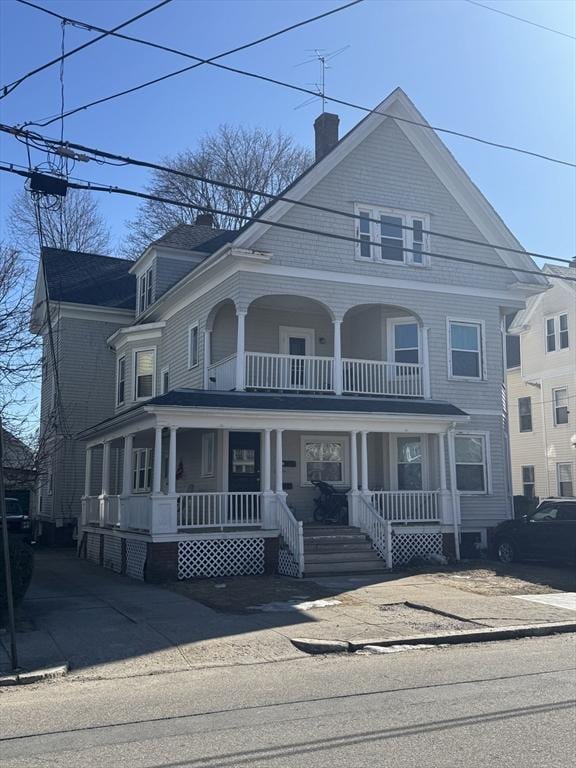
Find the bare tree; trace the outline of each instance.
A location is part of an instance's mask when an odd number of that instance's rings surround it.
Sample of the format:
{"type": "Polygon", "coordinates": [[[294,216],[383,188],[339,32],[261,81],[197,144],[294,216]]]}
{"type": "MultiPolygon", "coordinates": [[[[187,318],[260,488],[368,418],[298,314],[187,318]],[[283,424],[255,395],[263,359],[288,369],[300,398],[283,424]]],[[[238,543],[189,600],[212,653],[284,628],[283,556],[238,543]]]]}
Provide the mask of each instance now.
{"type": "MultiPolygon", "coordinates": [[[[164,166],[270,194],[278,194],[311,164],[312,156],[309,151],[297,145],[292,138],[281,131],[274,133],[262,130],[221,125],[214,134],[203,137],[197,150],[186,150],[163,160],[164,166]]],[[[147,189],[148,193],[211,209],[220,209],[244,216],[253,216],[270,200],[262,195],[225,189],[191,179],[180,177],[165,171],[154,171],[147,189]]],[[[134,259],[154,240],[179,223],[194,223],[197,211],[154,201],[145,201],[134,220],[128,223],[129,234],[123,248],[125,255],[134,259]]],[[[238,229],[244,222],[234,217],[215,215],[217,226],[227,229],[238,229]]]]}
{"type": "MultiPolygon", "coordinates": [[[[95,253],[105,253],[109,250],[110,236],[99,210],[97,201],[90,192],[69,189],[67,193],[56,205],[48,206],[41,200],[40,211],[44,246],[95,253]]],[[[38,229],[34,199],[29,192],[23,191],[15,194],[7,219],[7,230],[11,244],[28,257],[37,259],[39,251],[38,229]]]]}

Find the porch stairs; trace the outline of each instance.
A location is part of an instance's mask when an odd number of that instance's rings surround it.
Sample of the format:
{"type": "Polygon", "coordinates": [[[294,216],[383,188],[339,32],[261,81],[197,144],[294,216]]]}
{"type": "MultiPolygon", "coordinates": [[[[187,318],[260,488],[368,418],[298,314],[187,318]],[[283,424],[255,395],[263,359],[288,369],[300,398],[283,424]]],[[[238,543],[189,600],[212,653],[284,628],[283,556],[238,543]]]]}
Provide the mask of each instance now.
{"type": "Polygon", "coordinates": [[[305,524],[303,529],[304,535],[304,576],[333,575],[355,573],[380,573],[386,571],[386,563],[381,559],[373,548],[369,539],[360,529],[352,526],[341,526],[337,525],[325,526],[314,524],[305,524]]]}

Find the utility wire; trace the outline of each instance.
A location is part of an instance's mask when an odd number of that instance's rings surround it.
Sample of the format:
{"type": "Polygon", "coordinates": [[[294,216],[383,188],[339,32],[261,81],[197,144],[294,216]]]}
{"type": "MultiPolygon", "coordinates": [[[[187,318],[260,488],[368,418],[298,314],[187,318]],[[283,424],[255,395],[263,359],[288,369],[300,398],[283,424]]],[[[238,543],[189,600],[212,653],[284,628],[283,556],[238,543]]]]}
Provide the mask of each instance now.
{"type": "MultiPolygon", "coordinates": [[[[124,34],[113,34],[119,38],[182,56],[197,62],[197,64],[182,68],[132,87],[101,98],[72,109],[65,113],[66,117],[118,98],[138,91],[194,69],[205,64],[236,74],[283,87],[296,92],[318,97],[317,91],[263,75],[217,63],[216,60],[280,34],[288,30],[281,30],[273,35],[217,55],[208,59],[203,59],[187,52],[124,34]]],[[[425,122],[410,119],[387,113],[345,100],[323,94],[324,99],[330,102],[355,109],[370,114],[379,114],[395,120],[434,131],[456,136],[497,148],[515,152],[569,167],[576,167],[576,163],[518,147],[485,139],[469,134],[436,126],[432,126],[425,122]]],[[[46,127],[58,120],[60,116],[51,116],[46,118],[25,122],[24,126],[46,127]]],[[[334,13],[356,3],[352,3],[329,12],[334,13]]],[[[29,0],[18,0],[32,5],[29,0]]],[[[323,18],[324,14],[313,19],[323,18]]],[[[309,23],[309,20],[300,24],[309,23]]]]}
{"type": "MultiPolygon", "coordinates": [[[[162,1],[131,18],[110,30],[100,30],[104,33],[46,63],[32,70],[11,83],[3,87],[0,99],[4,98],[11,93],[20,85],[25,81],[36,74],[58,63],[80,51],[92,45],[106,37],[146,16],[173,1],[171,0],[160,0],[162,1]]],[[[25,0],[17,0],[24,4],[30,4],[25,0]]],[[[62,20],[68,20],[62,17],[62,20]]],[[[39,8],[41,6],[34,6],[39,8]]]]}
{"type": "MultiPolygon", "coordinates": [[[[366,243],[377,248],[381,248],[381,243],[371,240],[362,240],[358,238],[310,228],[265,219],[258,215],[254,216],[246,215],[224,210],[210,208],[212,213],[236,219],[244,223],[243,229],[250,223],[254,222],[291,231],[323,237],[330,239],[358,244],[366,243]]],[[[105,186],[88,182],[84,183],[68,182],[69,188],[95,192],[104,192],[160,202],[165,204],[197,211],[206,211],[206,206],[183,202],[160,196],[120,187],[105,186]]],[[[564,277],[563,275],[545,274],[540,271],[506,266],[506,265],[473,260],[430,251],[410,249],[405,247],[401,250],[410,253],[416,253],[426,256],[474,266],[479,266],[519,273],[528,274],[546,278],[557,278],[576,283],[576,277],[564,277]]],[[[0,170],[29,178],[32,174],[28,172],[0,166],[0,170]]]]}
{"type": "Polygon", "coordinates": [[[525,23],[570,39],[576,40],[576,36],[571,35],[562,31],[552,28],[546,26],[525,18],[517,16],[499,9],[489,6],[475,0],[464,0],[468,3],[482,8],[486,10],[491,11],[521,22],[525,23]]]}
{"type": "MultiPolygon", "coordinates": [[[[14,127],[4,125],[0,123],[0,131],[35,142],[43,142],[49,146],[63,147],[67,149],[73,149],[83,153],[87,153],[110,160],[120,161],[121,165],[132,165],[167,173],[211,185],[269,199],[273,203],[282,201],[306,208],[358,221],[362,220],[377,224],[381,223],[379,219],[315,204],[289,197],[283,194],[275,194],[213,179],[152,162],[119,155],[72,142],[64,142],[44,137],[39,134],[14,127]]],[[[427,235],[478,246],[506,251],[536,258],[570,264],[572,260],[497,244],[461,237],[423,228],[422,233],[427,235]]],[[[394,228],[413,231],[414,227],[400,223],[394,228]]],[[[46,152],[51,151],[33,144],[36,148],[46,152]]]]}

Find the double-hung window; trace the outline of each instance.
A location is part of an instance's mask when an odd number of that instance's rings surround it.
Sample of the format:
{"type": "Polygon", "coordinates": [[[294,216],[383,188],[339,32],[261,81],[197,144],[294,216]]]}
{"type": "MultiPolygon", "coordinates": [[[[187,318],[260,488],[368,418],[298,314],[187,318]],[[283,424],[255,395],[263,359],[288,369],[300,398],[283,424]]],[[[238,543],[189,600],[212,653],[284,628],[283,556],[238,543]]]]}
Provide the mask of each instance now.
{"type": "Polygon", "coordinates": [[[523,496],[527,498],[535,498],[535,477],[534,466],[530,465],[528,466],[522,466],[522,478],[523,496]]]}
{"type": "Polygon", "coordinates": [[[154,396],[155,360],[155,349],[136,351],[134,355],[134,399],[137,400],[152,397],[154,396]]]}
{"type": "Polygon", "coordinates": [[[529,397],[518,398],[519,432],[532,432],[532,419],[531,398],[529,397]]]}
{"type": "Polygon", "coordinates": [[[149,448],[138,448],[133,450],[133,488],[134,492],[145,492],[151,490],[152,472],[152,450],[149,448]]]}
{"type": "Polygon", "coordinates": [[[398,363],[415,364],[419,364],[419,333],[418,324],[414,322],[393,322],[393,338],[394,362],[398,363]]]}
{"type": "Polygon", "coordinates": [[[570,497],[574,495],[573,480],[572,467],[571,463],[565,462],[567,463],[557,463],[557,470],[558,492],[560,497],[570,497]]]}
{"type": "Polygon", "coordinates": [[[152,304],[153,282],[153,268],[151,267],[139,277],[139,313],[141,313],[152,304]]]}
{"type": "Polygon", "coordinates": [[[379,262],[420,265],[426,264],[425,252],[429,251],[428,235],[424,233],[429,227],[429,218],[425,215],[368,206],[356,206],[356,222],[357,258],[379,262]]]}
{"type": "Polygon", "coordinates": [[[126,356],[121,356],[117,362],[117,405],[121,405],[125,402],[126,376],[126,356]]]}
{"type": "Polygon", "coordinates": [[[487,493],[488,488],[487,479],[486,440],[484,435],[463,435],[455,435],[455,454],[457,490],[466,493],[487,493]]]}
{"type": "Polygon", "coordinates": [[[196,324],[189,328],[188,339],[188,368],[192,368],[197,366],[199,362],[199,336],[198,325],[196,324]]]}
{"type": "Polygon", "coordinates": [[[483,341],[482,324],[477,322],[448,320],[449,348],[449,373],[452,378],[483,379],[483,341]]]}
{"type": "Polygon", "coordinates": [[[346,444],[345,439],[340,439],[329,437],[314,437],[302,437],[301,480],[303,485],[309,485],[314,481],[321,481],[338,484],[346,481],[346,444]]]}
{"type": "Polygon", "coordinates": [[[545,322],[546,350],[548,353],[569,348],[569,340],[568,315],[564,313],[559,315],[547,318],[545,322]]]}
{"type": "Polygon", "coordinates": [[[406,437],[402,436],[397,438],[397,470],[398,490],[422,490],[422,448],[420,436],[414,436],[406,437]]]}
{"type": "Polygon", "coordinates": [[[206,477],[214,476],[215,458],[215,432],[206,432],[202,434],[202,446],[201,469],[201,476],[206,477]]]}
{"type": "Polygon", "coordinates": [[[568,392],[567,388],[559,388],[553,390],[554,423],[556,425],[568,424],[569,419],[568,398],[568,392]]]}

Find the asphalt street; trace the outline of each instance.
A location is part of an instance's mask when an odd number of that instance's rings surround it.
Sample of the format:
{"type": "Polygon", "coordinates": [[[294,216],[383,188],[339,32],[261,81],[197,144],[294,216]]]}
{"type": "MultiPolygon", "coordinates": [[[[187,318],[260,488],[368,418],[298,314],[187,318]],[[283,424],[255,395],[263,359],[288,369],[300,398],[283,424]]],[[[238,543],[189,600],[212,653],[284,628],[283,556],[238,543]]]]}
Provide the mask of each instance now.
{"type": "Polygon", "coordinates": [[[389,768],[452,767],[571,768],[576,762],[576,636],[569,635],[370,656],[306,657],[293,661],[92,681],[56,681],[31,688],[5,689],[0,694],[0,763],[3,768],[26,766],[156,768],[263,766],[290,768],[297,766],[362,768],[369,765],[389,768]]]}

